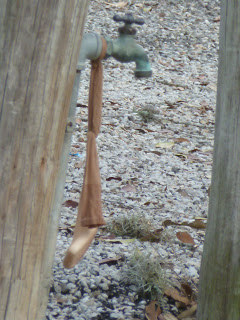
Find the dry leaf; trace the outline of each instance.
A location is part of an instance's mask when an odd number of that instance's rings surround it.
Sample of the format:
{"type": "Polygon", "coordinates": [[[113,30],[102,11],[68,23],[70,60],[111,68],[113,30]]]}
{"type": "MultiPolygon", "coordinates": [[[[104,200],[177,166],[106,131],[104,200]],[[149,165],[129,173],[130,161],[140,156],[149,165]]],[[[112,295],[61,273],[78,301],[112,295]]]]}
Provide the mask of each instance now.
{"type": "Polygon", "coordinates": [[[205,229],[206,227],[206,223],[202,220],[207,220],[204,218],[196,218],[193,222],[189,222],[185,221],[181,223],[177,223],[172,221],[169,219],[166,220],[162,223],[164,227],[167,227],[172,225],[183,226],[188,226],[197,229],[205,229]]]}
{"type": "Polygon", "coordinates": [[[149,8],[144,7],[146,8],[143,8],[143,11],[147,13],[151,11],[152,11],[152,7],[147,7],[149,8]]]}
{"type": "Polygon", "coordinates": [[[200,229],[205,229],[206,227],[206,223],[201,220],[203,219],[195,219],[195,221],[191,223],[190,223],[187,225],[193,228],[200,229]]]}
{"type": "Polygon", "coordinates": [[[113,243],[127,244],[133,242],[137,241],[136,240],[135,238],[125,239],[118,239],[104,238],[106,239],[102,238],[99,238],[99,240],[102,240],[106,242],[113,243]]]}
{"type": "Polygon", "coordinates": [[[83,161],[79,161],[81,162],[75,162],[74,167],[75,168],[79,169],[83,167],[83,161]]]}
{"type": "Polygon", "coordinates": [[[174,146],[174,142],[160,142],[158,143],[157,143],[155,147],[158,148],[162,148],[169,149],[173,147],[174,146]]]}
{"type": "Polygon", "coordinates": [[[68,200],[64,202],[63,205],[63,206],[67,207],[71,207],[74,208],[78,207],[78,202],[72,200],[68,200]]]}
{"type": "Polygon", "coordinates": [[[164,227],[167,227],[173,225],[179,225],[179,224],[174,222],[169,219],[166,220],[162,223],[164,227]]]}
{"type": "Polygon", "coordinates": [[[113,3],[103,2],[109,6],[115,7],[121,9],[127,6],[128,4],[128,2],[121,1],[117,3],[113,3]]]}
{"type": "Polygon", "coordinates": [[[139,131],[139,132],[144,134],[147,133],[145,130],[141,129],[137,128],[139,129],[134,129],[138,131],[139,131]]]}
{"type": "Polygon", "coordinates": [[[178,143],[185,142],[190,143],[190,141],[188,139],[184,138],[177,138],[173,140],[175,141],[174,142],[178,143]]]}
{"type": "Polygon", "coordinates": [[[122,190],[125,192],[136,192],[136,187],[134,185],[128,184],[124,186],[123,185],[122,190]]]}
{"type": "Polygon", "coordinates": [[[118,181],[122,181],[122,178],[120,177],[110,177],[106,178],[106,181],[117,180],[118,181]]]}
{"type": "Polygon", "coordinates": [[[158,317],[162,312],[158,304],[157,305],[157,301],[151,301],[146,307],[145,312],[146,318],[149,320],[158,320],[158,317]]]}
{"type": "Polygon", "coordinates": [[[66,232],[72,234],[73,230],[73,229],[75,226],[75,224],[70,225],[72,226],[60,226],[59,229],[61,231],[63,230],[68,231],[66,232]]]}
{"type": "Polygon", "coordinates": [[[193,306],[188,309],[184,311],[180,314],[178,315],[178,319],[184,319],[189,317],[193,315],[193,313],[194,315],[197,309],[197,304],[194,304],[193,306]]]}
{"type": "Polygon", "coordinates": [[[165,290],[164,293],[166,296],[170,297],[176,301],[182,302],[185,305],[190,305],[191,303],[191,302],[187,297],[182,295],[182,294],[179,293],[179,291],[173,288],[169,288],[165,290]]]}
{"type": "Polygon", "coordinates": [[[177,190],[177,193],[178,191],[181,195],[182,196],[187,198],[191,198],[190,197],[186,190],[180,188],[180,189],[177,190]]]}
{"type": "Polygon", "coordinates": [[[77,123],[75,124],[81,124],[82,121],[81,118],[76,118],[75,122],[77,123]]]}
{"type": "Polygon", "coordinates": [[[103,235],[98,237],[99,240],[114,239],[116,239],[116,236],[113,234],[109,234],[111,235],[103,235]]]}
{"type": "Polygon", "coordinates": [[[181,242],[185,244],[189,244],[193,245],[195,244],[194,240],[191,235],[187,232],[177,232],[176,237],[177,235],[177,237],[181,242]]]}
{"type": "Polygon", "coordinates": [[[184,154],[178,153],[180,154],[176,154],[174,155],[185,160],[186,158],[187,160],[188,156],[184,154]]]}
{"type": "Polygon", "coordinates": [[[192,299],[193,295],[193,290],[189,284],[187,283],[181,283],[181,288],[183,293],[190,299],[192,299]]]}
{"type": "Polygon", "coordinates": [[[114,5],[118,8],[123,8],[127,6],[128,4],[128,2],[120,1],[122,2],[120,2],[114,5]]]}
{"type": "Polygon", "coordinates": [[[113,265],[119,263],[117,262],[123,260],[123,257],[119,256],[112,258],[101,259],[103,260],[99,261],[99,265],[104,264],[113,265]]]}
{"type": "Polygon", "coordinates": [[[145,153],[152,153],[157,155],[160,156],[162,155],[162,153],[158,151],[145,151],[145,153]]]}
{"type": "Polygon", "coordinates": [[[213,21],[216,22],[220,22],[221,18],[222,17],[218,16],[216,17],[215,17],[213,21]]]}

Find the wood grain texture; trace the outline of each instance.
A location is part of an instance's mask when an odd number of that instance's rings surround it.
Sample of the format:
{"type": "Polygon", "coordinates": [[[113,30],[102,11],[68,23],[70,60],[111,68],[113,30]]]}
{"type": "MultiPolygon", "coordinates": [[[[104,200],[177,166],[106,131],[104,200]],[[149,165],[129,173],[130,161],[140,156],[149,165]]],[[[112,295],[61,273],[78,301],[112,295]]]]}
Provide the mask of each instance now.
{"type": "Polygon", "coordinates": [[[0,220],[0,319],[27,319],[31,320],[43,318],[46,304],[50,278],[49,272],[52,264],[55,241],[51,239],[51,232],[55,229],[54,237],[58,226],[51,225],[58,220],[50,215],[58,173],[59,164],[74,80],[83,27],[88,5],[88,0],[56,1],[34,0],[12,1],[0,0],[1,13],[0,20],[0,102],[0,220]]]}
{"type": "Polygon", "coordinates": [[[200,292],[198,312],[198,320],[240,320],[240,161],[240,48],[240,8],[239,1],[235,1],[223,0],[221,11],[220,44],[218,79],[218,84],[214,151],[212,183],[210,198],[208,223],[201,268],[200,277],[200,292]]]}

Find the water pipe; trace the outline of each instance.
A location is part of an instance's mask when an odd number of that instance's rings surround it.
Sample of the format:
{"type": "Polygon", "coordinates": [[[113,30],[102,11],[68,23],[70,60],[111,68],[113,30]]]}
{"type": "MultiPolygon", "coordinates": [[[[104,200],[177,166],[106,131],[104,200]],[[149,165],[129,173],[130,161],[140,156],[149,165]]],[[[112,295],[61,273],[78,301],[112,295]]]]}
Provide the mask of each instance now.
{"type": "MultiPolygon", "coordinates": [[[[118,29],[119,33],[119,37],[117,39],[113,40],[106,38],[107,46],[107,53],[105,59],[112,57],[119,61],[123,63],[135,62],[136,66],[134,73],[137,78],[144,77],[150,77],[152,74],[151,66],[147,55],[143,48],[137,44],[134,38],[136,31],[131,25],[134,23],[140,25],[144,24],[143,18],[134,19],[130,13],[123,16],[115,15],[112,19],[116,22],[123,22],[126,24],[118,29]]],[[[95,33],[89,33],[84,35],[82,42],[79,58],[78,66],[77,70],[80,71],[85,68],[84,67],[86,59],[94,60],[98,58],[100,54],[102,49],[102,45],[101,36],[95,33]]]]}
{"type": "Polygon", "coordinates": [[[95,33],[88,33],[84,35],[81,43],[81,47],[77,66],[77,72],[79,72],[85,68],[86,59],[87,60],[96,60],[100,56],[102,49],[102,42],[101,37],[99,34],[95,33]]]}

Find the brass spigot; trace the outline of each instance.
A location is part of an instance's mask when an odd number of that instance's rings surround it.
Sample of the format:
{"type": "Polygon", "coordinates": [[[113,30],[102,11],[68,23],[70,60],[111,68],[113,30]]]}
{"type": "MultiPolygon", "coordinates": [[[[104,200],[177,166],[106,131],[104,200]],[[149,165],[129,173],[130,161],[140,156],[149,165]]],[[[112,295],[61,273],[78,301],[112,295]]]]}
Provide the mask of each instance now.
{"type": "Polygon", "coordinates": [[[133,23],[140,25],[144,25],[144,20],[140,18],[135,19],[131,13],[129,13],[124,16],[115,15],[113,18],[114,21],[119,22],[125,22],[124,26],[123,26],[118,29],[119,33],[119,37],[115,40],[107,39],[107,54],[106,58],[112,56],[117,60],[124,63],[131,62],[136,62],[136,68],[134,72],[136,77],[140,78],[141,77],[150,77],[152,74],[151,66],[147,55],[143,48],[137,44],[134,38],[136,31],[132,26],[133,23]]]}

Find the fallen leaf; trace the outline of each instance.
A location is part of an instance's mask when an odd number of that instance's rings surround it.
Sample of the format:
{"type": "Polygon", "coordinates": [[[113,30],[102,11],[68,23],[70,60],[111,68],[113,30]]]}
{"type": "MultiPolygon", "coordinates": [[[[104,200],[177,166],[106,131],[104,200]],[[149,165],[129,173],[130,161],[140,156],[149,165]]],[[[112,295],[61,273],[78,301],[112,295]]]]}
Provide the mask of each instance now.
{"type": "Polygon", "coordinates": [[[108,238],[109,239],[104,238],[106,239],[102,238],[99,238],[99,240],[101,240],[105,242],[114,243],[127,244],[133,242],[137,241],[136,240],[135,238],[127,239],[116,239],[118,238],[114,239],[108,238]]]}
{"type": "Polygon", "coordinates": [[[148,234],[140,238],[141,241],[155,242],[159,242],[159,241],[161,238],[161,234],[164,229],[162,228],[163,229],[159,229],[155,230],[148,234]]]}
{"type": "Polygon", "coordinates": [[[76,121],[75,119],[76,124],[81,124],[82,120],[80,118],[76,118],[76,121]]]}
{"type": "Polygon", "coordinates": [[[136,192],[136,187],[135,186],[131,184],[128,184],[124,186],[123,185],[122,190],[125,192],[136,192]]]}
{"type": "Polygon", "coordinates": [[[62,304],[66,303],[68,300],[69,299],[65,298],[57,297],[56,300],[57,303],[62,304]]]}
{"type": "Polygon", "coordinates": [[[183,293],[190,299],[192,299],[193,295],[193,290],[189,284],[187,283],[181,283],[181,288],[183,293]]]}
{"type": "Polygon", "coordinates": [[[191,303],[191,302],[187,297],[182,295],[177,289],[173,288],[169,288],[164,291],[164,293],[165,295],[175,300],[176,301],[182,302],[185,305],[190,305],[191,303]]]}
{"type": "Polygon", "coordinates": [[[177,232],[176,235],[179,240],[183,243],[185,244],[189,244],[193,245],[195,244],[194,240],[191,235],[187,232],[177,232]]]}
{"type": "Polygon", "coordinates": [[[126,7],[128,4],[128,2],[121,1],[121,2],[116,3],[112,3],[104,2],[106,5],[118,8],[120,9],[126,7]]]}
{"type": "Polygon", "coordinates": [[[184,154],[178,153],[180,154],[176,154],[174,155],[185,160],[186,158],[187,160],[188,156],[184,154]]]}
{"type": "Polygon", "coordinates": [[[77,107],[84,108],[88,108],[88,106],[83,104],[77,103],[77,107]]]}
{"type": "Polygon", "coordinates": [[[158,148],[162,148],[169,149],[173,147],[174,146],[174,142],[160,142],[158,143],[157,143],[155,147],[158,148]]]}
{"type": "Polygon", "coordinates": [[[68,207],[76,208],[78,206],[78,202],[72,200],[68,200],[64,202],[63,205],[63,206],[68,207]]]}
{"type": "Polygon", "coordinates": [[[147,7],[149,8],[144,7],[146,8],[143,8],[143,11],[147,13],[151,11],[152,11],[152,7],[147,7]]]}
{"type": "Polygon", "coordinates": [[[149,320],[156,320],[160,319],[158,317],[162,312],[158,304],[157,305],[157,301],[151,301],[146,307],[145,312],[146,318],[149,320]]]}
{"type": "Polygon", "coordinates": [[[180,189],[177,190],[177,193],[178,191],[181,195],[182,196],[187,198],[191,198],[190,197],[186,190],[180,188],[180,189]]]}
{"type": "Polygon", "coordinates": [[[213,21],[216,22],[218,22],[222,19],[220,18],[222,17],[219,16],[215,17],[213,21]]]}
{"type": "Polygon", "coordinates": [[[197,309],[197,304],[195,304],[188,309],[184,311],[178,315],[178,319],[185,319],[193,315],[193,313],[194,315],[197,309]]]}
{"type": "Polygon", "coordinates": [[[167,227],[173,225],[179,225],[179,224],[174,222],[169,219],[166,220],[162,223],[164,227],[167,227]]]}
{"type": "Polygon", "coordinates": [[[188,226],[197,229],[205,229],[206,227],[206,223],[204,221],[208,220],[205,218],[196,218],[193,222],[189,222],[185,221],[181,223],[177,223],[168,219],[166,220],[162,223],[164,227],[167,227],[172,225],[183,226],[188,226]]]}
{"type": "Polygon", "coordinates": [[[190,141],[188,139],[184,138],[176,138],[175,137],[174,142],[178,143],[185,142],[190,143],[190,141]]]}
{"type": "Polygon", "coordinates": [[[116,264],[120,261],[123,260],[123,257],[119,256],[112,258],[101,259],[103,260],[99,261],[99,265],[104,264],[112,265],[116,264]]]}
{"type": "Polygon", "coordinates": [[[60,225],[59,230],[62,231],[63,231],[63,230],[67,232],[68,234],[72,234],[73,232],[73,228],[76,226],[74,225],[70,226],[62,227],[64,226],[61,227],[60,225]]]}
{"type": "Polygon", "coordinates": [[[146,131],[151,133],[152,132],[157,132],[159,131],[148,129],[149,128],[145,128],[146,131]]]}
{"type": "Polygon", "coordinates": [[[137,128],[139,129],[135,129],[141,133],[145,134],[147,132],[145,130],[141,129],[137,128]]]}
{"type": "Polygon", "coordinates": [[[79,161],[81,162],[75,162],[74,167],[74,168],[79,169],[83,167],[83,162],[79,161]]]}
{"type": "MultiPolygon", "coordinates": [[[[166,104],[167,105],[172,109],[176,107],[177,106],[176,102],[173,102],[173,103],[169,101],[166,100],[164,101],[166,104]]],[[[169,109],[169,108],[168,107],[168,109],[169,109]]]]}
{"type": "Polygon", "coordinates": [[[162,153],[158,151],[145,151],[145,153],[152,153],[157,155],[160,156],[162,155],[162,153]]]}
{"type": "Polygon", "coordinates": [[[200,151],[200,149],[196,148],[193,149],[188,151],[188,153],[194,153],[200,151]]]}
{"type": "Polygon", "coordinates": [[[193,228],[200,229],[205,229],[206,227],[206,223],[201,220],[203,219],[195,219],[195,221],[188,224],[188,226],[189,226],[193,228]]]}
{"type": "Polygon", "coordinates": [[[118,8],[123,8],[127,6],[128,4],[128,2],[124,2],[122,1],[114,5],[118,8]]]}
{"type": "Polygon", "coordinates": [[[106,181],[117,180],[118,181],[122,181],[122,178],[120,177],[110,177],[106,178],[106,181]]]}

